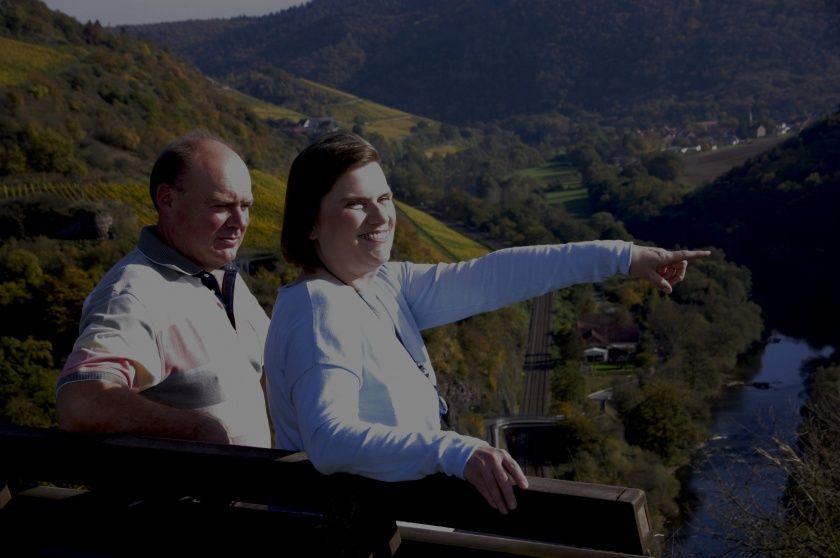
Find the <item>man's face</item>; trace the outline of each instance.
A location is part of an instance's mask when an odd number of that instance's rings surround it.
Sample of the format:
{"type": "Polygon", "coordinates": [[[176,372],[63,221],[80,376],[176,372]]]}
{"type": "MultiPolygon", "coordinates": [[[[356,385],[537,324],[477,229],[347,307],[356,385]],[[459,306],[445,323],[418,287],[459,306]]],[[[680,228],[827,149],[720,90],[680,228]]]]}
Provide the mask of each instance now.
{"type": "Polygon", "coordinates": [[[199,153],[182,179],[178,189],[161,185],[168,191],[162,191],[158,201],[161,206],[159,230],[167,243],[207,271],[218,269],[228,262],[233,261],[242,242],[249,223],[249,210],[253,203],[250,175],[243,161],[230,149],[216,141],[207,141],[202,145],[199,153]]]}

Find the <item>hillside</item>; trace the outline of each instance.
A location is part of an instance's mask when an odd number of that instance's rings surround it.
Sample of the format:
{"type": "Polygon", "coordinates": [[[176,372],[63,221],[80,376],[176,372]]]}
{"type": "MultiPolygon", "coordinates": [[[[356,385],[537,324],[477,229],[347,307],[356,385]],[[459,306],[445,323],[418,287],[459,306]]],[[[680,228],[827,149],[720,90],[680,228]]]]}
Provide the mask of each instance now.
{"type": "MultiPolygon", "coordinates": [[[[142,41],[91,24],[83,25],[32,0],[1,0],[0,5],[0,203],[0,308],[4,316],[20,317],[0,326],[0,421],[39,426],[54,425],[54,379],[76,337],[81,303],[105,271],[136,242],[139,226],[154,221],[146,183],[149,168],[158,150],[177,134],[202,126],[231,141],[243,154],[251,170],[256,201],[242,255],[277,252],[285,189],[285,176],[290,160],[309,139],[290,139],[286,133],[269,125],[266,120],[294,117],[293,109],[272,105],[222,87],[179,59],[142,41]]],[[[436,330],[427,343],[453,412],[453,425],[481,436],[483,415],[512,413],[520,388],[527,315],[519,308],[508,308],[436,330]]],[[[433,262],[480,253],[483,249],[424,214],[405,206],[400,214],[394,257],[433,262]]],[[[413,117],[315,84],[307,84],[328,102],[348,104],[346,117],[355,121],[356,111],[367,111],[361,126],[379,126],[378,135],[399,135],[413,117]]],[[[270,307],[280,282],[291,280],[295,273],[280,262],[263,261],[247,279],[261,302],[270,307]]],[[[427,130],[436,128],[435,123],[419,118],[409,124],[427,130]]]]}
{"type": "Polygon", "coordinates": [[[836,321],[840,308],[840,298],[834,296],[837,278],[840,274],[840,250],[836,242],[840,235],[840,220],[836,217],[840,203],[840,112],[722,176],[713,183],[687,196],[682,203],[667,210],[664,215],[633,231],[638,236],[655,240],[665,235],[674,242],[692,246],[713,245],[721,247],[730,258],[749,267],[753,273],[756,296],[769,316],[771,323],[799,337],[840,345],[836,321]]]}
{"type": "Polygon", "coordinates": [[[269,170],[284,170],[300,147],[262,122],[246,105],[230,98],[192,66],[142,41],[108,31],[95,24],[82,25],[34,0],[6,0],[0,3],[0,108],[0,181],[7,183],[65,180],[144,180],[157,152],[170,140],[193,128],[206,128],[238,146],[249,165],[269,170]]]}
{"type": "Polygon", "coordinates": [[[751,112],[757,120],[776,122],[834,108],[840,83],[840,13],[834,4],[819,0],[784,2],[773,0],[726,1],[660,0],[633,3],[622,0],[574,0],[561,5],[545,0],[500,0],[495,2],[430,0],[315,0],[305,5],[262,17],[129,27],[127,32],[149,38],[189,58],[203,70],[219,78],[273,67],[417,114],[453,123],[495,120],[522,114],[556,113],[581,116],[603,115],[622,125],[648,127],[651,123],[722,120],[736,124],[751,112]]]}
{"type": "Polygon", "coordinates": [[[376,134],[389,141],[406,139],[419,126],[430,132],[439,132],[440,124],[432,120],[394,109],[306,79],[300,79],[280,70],[264,69],[226,75],[225,82],[234,89],[225,92],[250,108],[263,119],[270,121],[287,121],[296,122],[307,117],[332,117],[342,129],[356,129],[366,135],[376,134]]]}
{"type": "Polygon", "coordinates": [[[715,150],[689,154],[684,157],[685,170],[683,180],[692,186],[700,186],[717,178],[732,169],[743,164],[749,159],[754,157],[784,141],[785,136],[773,136],[758,139],[735,146],[724,146],[715,150]]]}

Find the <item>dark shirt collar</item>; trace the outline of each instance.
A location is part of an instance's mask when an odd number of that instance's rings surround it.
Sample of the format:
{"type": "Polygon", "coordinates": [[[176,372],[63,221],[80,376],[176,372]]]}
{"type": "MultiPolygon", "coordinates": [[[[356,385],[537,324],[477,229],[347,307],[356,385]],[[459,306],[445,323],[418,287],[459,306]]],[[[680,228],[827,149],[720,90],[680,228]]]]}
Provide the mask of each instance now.
{"type": "Polygon", "coordinates": [[[214,275],[207,272],[194,262],[162,241],[158,235],[155,227],[149,226],[142,229],[138,244],[138,248],[148,259],[156,264],[199,279],[203,285],[215,293],[224,305],[229,319],[234,328],[236,328],[233,310],[233,300],[238,266],[233,261],[224,265],[225,274],[221,289],[214,275]]]}
{"type": "Polygon", "coordinates": [[[160,265],[187,275],[196,275],[203,271],[200,266],[185,256],[162,241],[158,235],[155,227],[149,226],[142,229],[138,245],[138,249],[150,260],[156,264],[160,265]]]}

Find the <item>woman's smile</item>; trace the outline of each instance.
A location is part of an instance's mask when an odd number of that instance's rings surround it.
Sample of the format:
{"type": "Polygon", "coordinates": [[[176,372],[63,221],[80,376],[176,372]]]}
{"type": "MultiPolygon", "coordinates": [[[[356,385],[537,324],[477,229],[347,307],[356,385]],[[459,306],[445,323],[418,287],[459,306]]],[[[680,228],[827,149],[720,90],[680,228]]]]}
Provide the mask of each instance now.
{"type": "Polygon", "coordinates": [[[344,282],[349,284],[372,277],[381,265],[389,260],[393,241],[396,221],[396,212],[391,191],[381,166],[375,162],[351,169],[341,175],[332,188],[322,199],[318,218],[310,238],[315,242],[318,255],[325,267],[344,282]]]}

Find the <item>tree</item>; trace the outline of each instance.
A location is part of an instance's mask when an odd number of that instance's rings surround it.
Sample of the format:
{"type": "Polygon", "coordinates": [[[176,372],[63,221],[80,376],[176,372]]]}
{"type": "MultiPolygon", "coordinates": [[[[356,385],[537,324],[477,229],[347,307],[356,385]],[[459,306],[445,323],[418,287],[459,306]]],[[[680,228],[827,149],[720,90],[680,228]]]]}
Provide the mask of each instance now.
{"type": "Polygon", "coordinates": [[[22,340],[9,337],[0,337],[0,421],[6,421],[23,426],[48,427],[55,425],[54,408],[55,373],[53,369],[52,349],[49,342],[29,338],[22,340]]]}
{"type": "Polygon", "coordinates": [[[654,380],[642,388],[632,400],[623,402],[620,409],[624,422],[627,441],[657,454],[667,463],[677,463],[699,443],[701,431],[692,418],[693,397],[689,391],[673,382],[658,380],[654,380]]]}
{"type": "Polygon", "coordinates": [[[648,173],[664,181],[676,181],[680,179],[684,172],[684,163],[682,158],[675,153],[669,152],[662,152],[647,160],[645,164],[648,173]]]}

